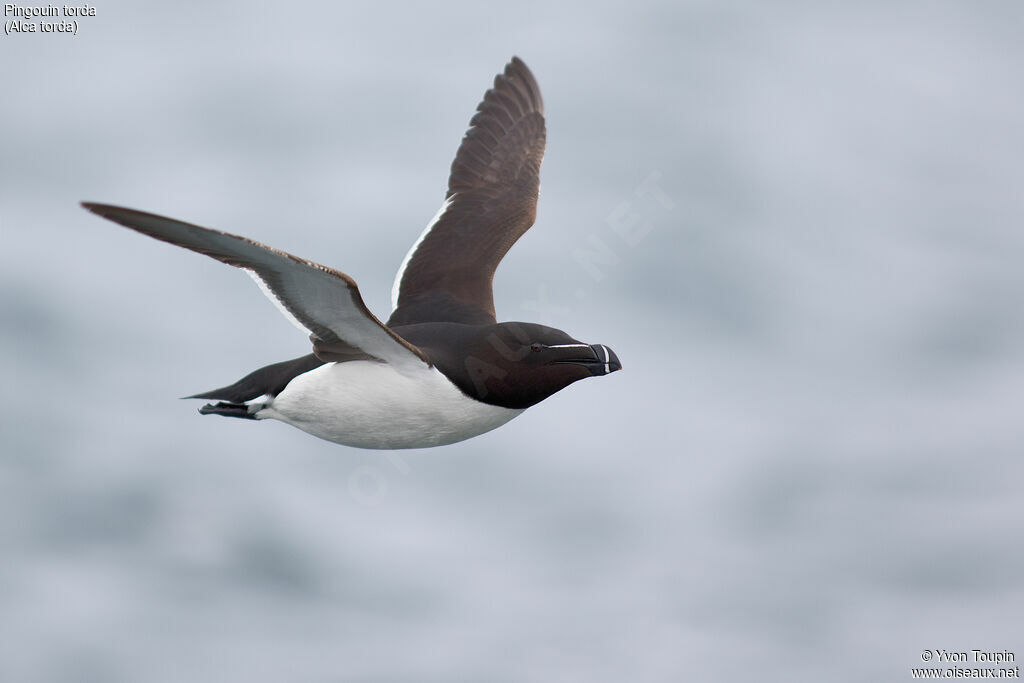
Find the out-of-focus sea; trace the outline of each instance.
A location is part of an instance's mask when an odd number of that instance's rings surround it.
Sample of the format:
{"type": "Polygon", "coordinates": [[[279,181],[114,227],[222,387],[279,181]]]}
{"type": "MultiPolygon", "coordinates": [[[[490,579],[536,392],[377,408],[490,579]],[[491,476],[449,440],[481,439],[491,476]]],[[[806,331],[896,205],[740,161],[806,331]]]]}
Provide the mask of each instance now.
{"type": "Polygon", "coordinates": [[[206,3],[196,6],[97,0],[96,16],[79,18],[79,33],[1,35],[0,174],[0,680],[57,682],[907,680],[926,650],[1008,650],[1024,658],[1024,86],[1024,6],[1017,2],[720,3],[206,3]],[[624,371],[574,385],[495,432],[447,448],[402,452],[361,451],[323,442],[283,425],[203,417],[178,397],[229,383],[258,366],[307,353],[310,346],[239,271],[118,228],[77,208],[80,199],[119,203],[238,233],[341,269],[356,279],[370,308],[386,318],[395,268],[442,200],[451,159],[482,92],[513,53],[531,66],[545,94],[549,138],[537,224],[506,257],[495,282],[499,318],[547,323],[618,351],[624,371]]]}

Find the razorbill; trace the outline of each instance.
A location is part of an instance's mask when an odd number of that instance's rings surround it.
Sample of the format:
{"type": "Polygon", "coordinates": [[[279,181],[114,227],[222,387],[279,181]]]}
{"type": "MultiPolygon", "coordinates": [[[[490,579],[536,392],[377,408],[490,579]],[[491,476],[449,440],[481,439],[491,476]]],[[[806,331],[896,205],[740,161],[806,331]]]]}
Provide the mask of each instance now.
{"type": "Polygon", "coordinates": [[[189,397],[217,400],[202,407],[199,413],[251,419],[277,419],[323,439],[351,446],[375,449],[423,448],[455,443],[492,430],[577,380],[609,374],[621,368],[617,355],[605,345],[584,343],[557,329],[534,323],[496,321],[491,284],[499,261],[534,222],[546,133],[541,93],[532,73],[514,56],[483,97],[455,156],[443,205],[404,258],[393,284],[391,316],[385,325],[366,308],[355,283],[347,274],[246,238],[131,209],[88,202],[82,204],[87,210],[134,230],[246,270],[282,312],[310,335],[314,353],[258,369],[231,385],[189,397]]]}

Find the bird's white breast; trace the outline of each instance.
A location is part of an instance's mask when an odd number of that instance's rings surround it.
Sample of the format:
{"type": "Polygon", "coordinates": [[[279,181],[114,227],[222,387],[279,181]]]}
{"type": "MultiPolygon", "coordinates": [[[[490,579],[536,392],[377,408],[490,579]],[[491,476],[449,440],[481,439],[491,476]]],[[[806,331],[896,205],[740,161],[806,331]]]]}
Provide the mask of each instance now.
{"type": "Polygon", "coordinates": [[[435,368],[424,365],[423,369],[401,374],[388,364],[374,361],[350,361],[341,363],[328,363],[293,379],[281,393],[255,413],[255,417],[278,419],[309,433],[330,441],[356,447],[376,449],[396,449],[429,447],[455,443],[497,428],[523,412],[479,402],[465,395],[435,368]]]}

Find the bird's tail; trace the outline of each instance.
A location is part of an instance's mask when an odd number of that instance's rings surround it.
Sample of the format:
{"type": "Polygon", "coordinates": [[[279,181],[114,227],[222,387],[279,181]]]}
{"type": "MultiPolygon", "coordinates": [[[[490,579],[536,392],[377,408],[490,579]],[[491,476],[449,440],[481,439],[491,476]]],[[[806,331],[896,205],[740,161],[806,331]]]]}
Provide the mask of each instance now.
{"type": "MultiPolygon", "coordinates": [[[[231,385],[185,397],[190,398],[215,399],[225,402],[217,405],[226,406],[245,407],[245,402],[263,396],[275,396],[281,392],[290,381],[299,375],[319,367],[323,362],[314,355],[310,354],[302,357],[273,364],[254,371],[231,385]]],[[[200,410],[203,414],[229,414],[226,408],[222,410],[208,409],[209,405],[200,410]]]]}

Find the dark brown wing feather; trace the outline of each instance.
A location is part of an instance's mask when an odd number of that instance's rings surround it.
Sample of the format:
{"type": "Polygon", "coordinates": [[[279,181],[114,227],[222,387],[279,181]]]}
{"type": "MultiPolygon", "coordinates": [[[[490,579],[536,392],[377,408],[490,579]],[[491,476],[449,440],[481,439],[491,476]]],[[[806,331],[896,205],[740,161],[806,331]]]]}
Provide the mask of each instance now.
{"type": "Polygon", "coordinates": [[[529,229],[535,220],[540,170],[545,147],[545,126],[541,93],[533,75],[522,61],[514,57],[484,96],[457,153],[451,169],[445,207],[403,264],[397,278],[395,308],[389,324],[450,321],[459,322],[495,322],[492,282],[496,267],[513,244],[529,229]]]}

